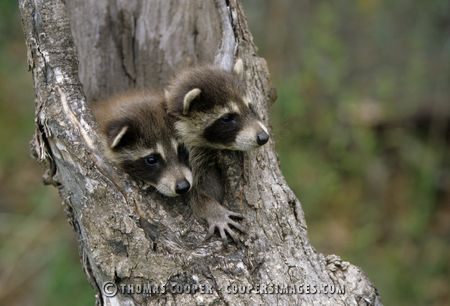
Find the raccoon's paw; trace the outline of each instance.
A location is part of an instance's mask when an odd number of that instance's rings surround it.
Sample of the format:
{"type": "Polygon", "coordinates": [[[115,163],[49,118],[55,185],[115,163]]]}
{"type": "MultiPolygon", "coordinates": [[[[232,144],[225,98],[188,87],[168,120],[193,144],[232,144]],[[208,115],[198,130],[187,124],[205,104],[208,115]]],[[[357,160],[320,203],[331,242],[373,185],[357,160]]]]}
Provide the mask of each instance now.
{"type": "Polygon", "coordinates": [[[239,241],[238,235],[234,229],[236,229],[243,233],[245,233],[244,227],[231,218],[244,219],[243,215],[238,213],[233,212],[226,209],[221,206],[219,206],[215,212],[211,215],[206,218],[209,226],[207,235],[205,241],[212,237],[217,229],[224,244],[228,244],[227,234],[231,237],[237,245],[239,241]]]}

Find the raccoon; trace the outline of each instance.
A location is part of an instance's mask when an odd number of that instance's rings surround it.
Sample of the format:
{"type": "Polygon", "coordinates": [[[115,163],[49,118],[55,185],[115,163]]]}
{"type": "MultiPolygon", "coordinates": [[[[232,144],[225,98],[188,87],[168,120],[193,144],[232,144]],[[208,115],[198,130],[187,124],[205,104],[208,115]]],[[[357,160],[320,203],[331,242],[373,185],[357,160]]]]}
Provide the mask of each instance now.
{"type": "Polygon", "coordinates": [[[269,132],[256,113],[254,107],[246,96],[246,90],[243,80],[243,65],[242,60],[238,59],[232,72],[227,71],[211,66],[207,66],[188,69],[182,72],[174,78],[165,91],[166,100],[168,104],[168,113],[175,118],[175,126],[177,134],[189,149],[194,179],[194,188],[191,194],[191,204],[195,214],[209,223],[208,236],[212,235],[217,228],[222,239],[226,242],[226,233],[237,241],[237,235],[230,226],[243,232],[243,228],[231,217],[242,218],[242,215],[228,210],[219,203],[223,201],[223,186],[214,160],[215,150],[229,150],[246,151],[266,144],[269,139],[269,132]]]}
{"type": "Polygon", "coordinates": [[[105,157],[120,167],[134,179],[142,183],[146,186],[153,186],[160,194],[170,197],[186,194],[192,187],[192,174],[190,170],[188,152],[182,143],[177,141],[172,119],[167,115],[165,102],[163,94],[151,91],[131,91],[110,98],[92,103],[91,108],[101,130],[105,157]]]}
{"type": "Polygon", "coordinates": [[[175,126],[180,137],[189,147],[202,147],[214,149],[222,149],[244,151],[264,145],[269,139],[269,133],[255,112],[254,107],[246,96],[245,84],[242,80],[243,68],[242,60],[238,59],[232,73],[212,66],[200,67],[186,70],[174,79],[166,90],[166,97],[168,104],[168,112],[176,118],[175,126]]]}

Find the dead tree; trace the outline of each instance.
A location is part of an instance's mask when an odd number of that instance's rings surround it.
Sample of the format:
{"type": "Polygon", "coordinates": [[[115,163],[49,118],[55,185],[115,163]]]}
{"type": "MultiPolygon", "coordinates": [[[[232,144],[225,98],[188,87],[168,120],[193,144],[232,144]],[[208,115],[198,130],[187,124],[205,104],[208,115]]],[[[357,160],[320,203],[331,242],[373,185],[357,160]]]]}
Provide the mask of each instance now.
{"type": "Polygon", "coordinates": [[[265,59],[259,58],[241,6],[237,0],[32,0],[19,0],[28,53],[28,63],[33,76],[36,96],[36,131],[31,147],[37,160],[46,164],[45,182],[58,187],[68,219],[78,238],[83,267],[92,286],[97,290],[96,299],[98,305],[196,304],[255,305],[259,304],[300,305],[320,304],[337,305],[381,305],[376,289],[361,270],[336,256],[325,256],[317,252],[308,241],[305,221],[301,205],[281,174],[273,142],[251,153],[223,152],[218,157],[217,163],[224,172],[227,205],[245,215],[248,234],[242,236],[242,244],[224,247],[220,240],[204,241],[206,228],[193,217],[189,206],[180,199],[168,200],[156,194],[142,191],[130,180],[107,163],[99,152],[96,128],[86,103],[132,87],[163,87],[171,75],[181,68],[202,63],[213,63],[229,69],[237,55],[245,62],[245,78],[259,114],[268,122],[268,107],[276,98],[270,83],[265,59]],[[120,285],[135,283],[192,285],[199,284],[211,288],[211,293],[181,294],[141,294],[121,291],[120,285]],[[113,281],[120,289],[114,297],[104,291],[104,283],[113,281]],[[251,289],[245,285],[260,289],[261,293],[233,294],[236,290],[251,289]],[[344,289],[346,293],[323,292],[324,285],[344,289]],[[296,285],[296,294],[274,294],[275,290],[291,289],[296,285]]]}

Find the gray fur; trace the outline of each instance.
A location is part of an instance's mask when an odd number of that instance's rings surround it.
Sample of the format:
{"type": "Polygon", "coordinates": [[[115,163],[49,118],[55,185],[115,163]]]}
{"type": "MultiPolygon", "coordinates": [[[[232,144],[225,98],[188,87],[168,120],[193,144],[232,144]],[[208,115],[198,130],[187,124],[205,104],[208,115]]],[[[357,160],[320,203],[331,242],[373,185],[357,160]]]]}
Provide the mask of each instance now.
{"type": "Polygon", "coordinates": [[[103,147],[105,156],[120,167],[134,179],[154,187],[161,193],[167,196],[175,196],[186,191],[181,191],[180,185],[186,186],[186,180],[191,187],[192,181],[192,175],[187,163],[182,161],[174,144],[175,134],[172,118],[167,115],[164,97],[161,93],[149,91],[130,91],[105,100],[93,102],[91,106],[95,117],[99,125],[104,144],[103,147]],[[150,164],[150,155],[155,164],[150,164]]]}
{"type": "Polygon", "coordinates": [[[242,79],[243,71],[243,62],[238,60],[232,73],[212,66],[207,66],[188,69],[178,74],[169,85],[165,92],[168,105],[168,111],[176,120],[175,125],[178,135],[190,150],[190,162],[192,167],[194,179],[194,188],[190,194],[192,209],[197,216],[207,221],[209,225],[208,237],[217,229],[222,239],[226,241],[226,234],[236,241],[238,237],[234,229],[243,231],[243,227],[231,217],[242,218],[242,215],[228,210],[221,205],[223,201],[224,187],[223,181],[215,159],[217,150],[225,149],[245,151],[259,146],[256,140],[258,133],[264,133],[268,136],[267,131],[251,108],[249,102],[245,97],[245,86],[242,79]]]}

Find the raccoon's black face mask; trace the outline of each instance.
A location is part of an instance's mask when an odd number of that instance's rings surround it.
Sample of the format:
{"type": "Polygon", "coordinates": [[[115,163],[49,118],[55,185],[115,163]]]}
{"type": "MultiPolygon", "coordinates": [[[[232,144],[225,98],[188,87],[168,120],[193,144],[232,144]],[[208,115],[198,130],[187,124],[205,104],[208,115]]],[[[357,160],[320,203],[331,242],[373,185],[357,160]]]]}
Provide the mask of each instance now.
{"type": "Polygon", "coordinates": [[[213,147],[235,150],[245,151],[264,145],[269,140],[269,135],[265,126],[261,122],[255,113],[249,109],[244,108],[239,112],[227,112],[222,115],[211,124],[206,127],[202,137],[213,147]]]}
{"type": "Polygon", "coordinates": [[[200,89],[193,89],[186,94],[186,100],[190,99],[188,109],[184,116],[179,116],[176,125],[177,130],[181,137],[189,146],[198,146],[222,149],[245,151],[261,146],[268,142],[269,136],[267,129],[258,117],[251,104],[244,102],[244,99],[236,94],[228,93],[229,100],[216,105],[212,103],[214,97],[207,93],[204,94],[200,89]],[[209,108],[204,105],[210,105],[209,108]]]}
{"type": "Polygon", "coordinates": [[[245,151],[265,144],[269,139],[268,131],[256,114],[250,103],[246,102],[243,78],[243,61],[237,60],[232,72],[227,71],[213,67],[201,67],[188,70],[177,77],[166,93],[170,113],[174,115],[177,119],[175,126],[179,135],[188,146],[193,146],[245,151]]]}
{"type": "Polygon", "coordinates": [[[152,186],[165,196],[176,196],[188,192],[192,183],[192,175],[189,168],[187,152],[176,139],[174,123],[171,117],[167,114],[165,98],[161,92],[142,90],[131,90],[91,104],[91,108],[101,131],[103,150],[106,157],[120,167],[134,179],[144,183],[144,186],[152,186]]]}
{"type": "Polygon", "coordinates": [[[179,144],[171,133],[164,133],[163,128],[159,126],[158,135],[153,135],[152,130],[143,132],[133,122],[119,123],[120,128],[111,125],[111,146],[111,152],[118,163],[132,178],[154,187],[157,191],[166,196],[174,197],[186,193],[190,190],[192,183],[192,175],[188,165],[189,161],[188,153],[183,144],[179,144]]]}

